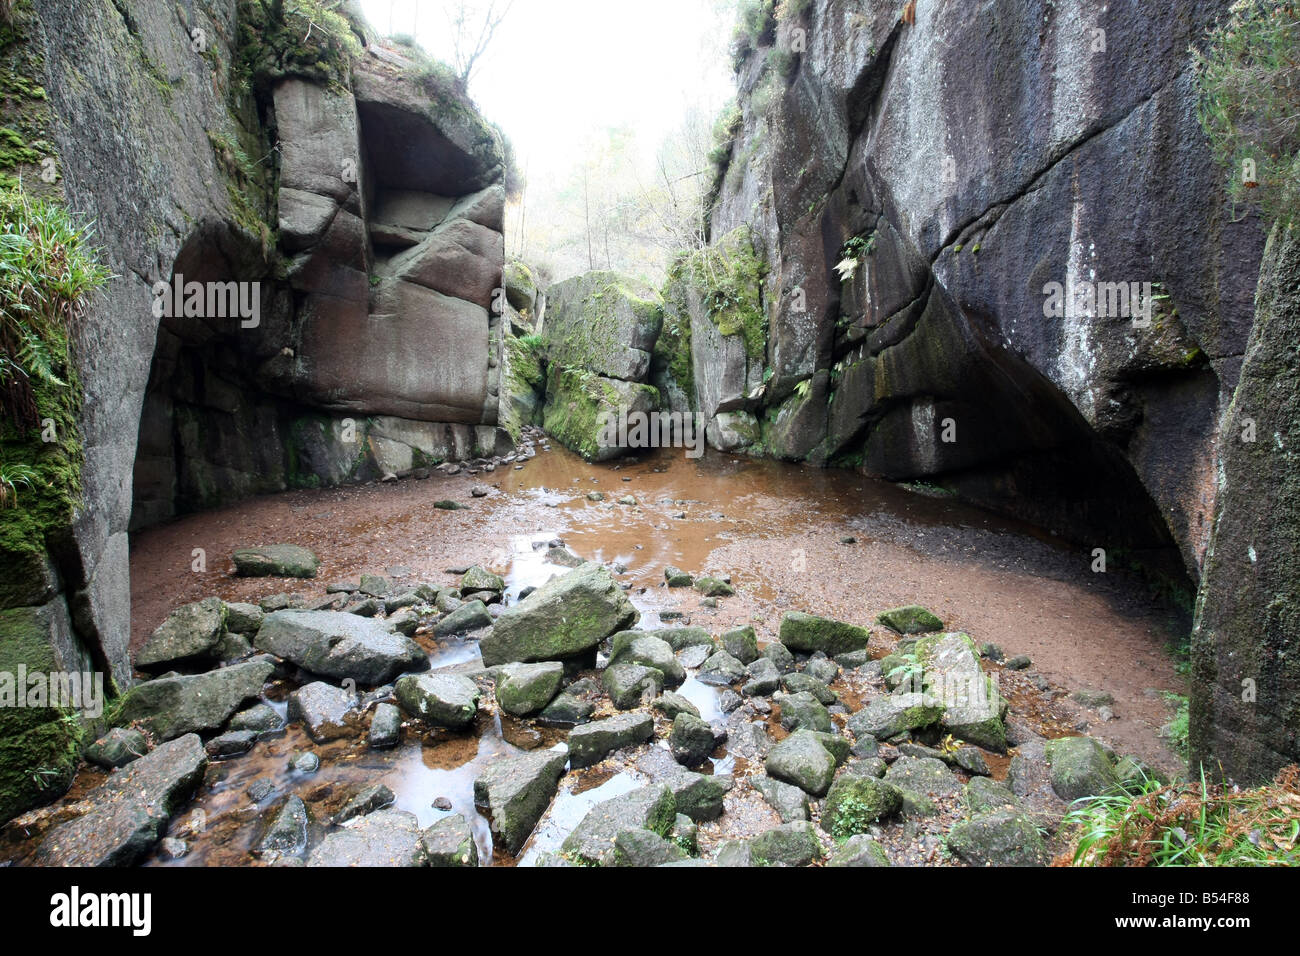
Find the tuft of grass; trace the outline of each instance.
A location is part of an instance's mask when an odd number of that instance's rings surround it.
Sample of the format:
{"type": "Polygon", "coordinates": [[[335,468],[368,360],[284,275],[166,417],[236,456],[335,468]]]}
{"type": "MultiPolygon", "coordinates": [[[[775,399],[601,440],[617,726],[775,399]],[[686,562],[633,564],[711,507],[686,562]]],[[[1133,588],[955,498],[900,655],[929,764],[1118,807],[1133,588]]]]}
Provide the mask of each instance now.
{"type": "Polygon", "coordinates": [[[1057,859],[1057,866],[1292,866],[1300,864],[1300,768],[1292,766],[1283,770],[1272,784],[1248,790],[1207,783],[1203,772],[1199,783],[1167,785],[1146,776],[1129,792],[1081,799],[1065,819],[1064,828],[1076,830],[1073,848],[1057,859]]]}
{"type": "Polygon", "coordinates": [[[1290,223],[1300,211],[1300,57],[1300,12],[1293,0],[1239,0],[1200,50],[1193,50],[1197,79],[1201,92],[1197,113],[1218,162],[1230,171],[1229,193],[1235,201],[1258,204],[1267,220],[1290,223]]]}
{"type": "Polygon", "coordinates": [[[1167,736],[1171,745],[1184,759],[1188,759],[1189,749],[1189,738],[1190,718],[1189,697],[1167,692],[1163,694],[1166,702],[1174,708],[1174,716],[1167,726],[1167,736]]]}
{"type": "Polygon", "coordinates": [[[20,184],[0,192],[0,399],[5,415],[20,431],[37,426],[39,419],[34,385],[39,384],[70,389],[69,338],[82,314],[87,297],[111,278],[110,272],[99,263],[99,255],[90,245],[90,229],[77,229],[61,204],[28,195],[20,184]]]}

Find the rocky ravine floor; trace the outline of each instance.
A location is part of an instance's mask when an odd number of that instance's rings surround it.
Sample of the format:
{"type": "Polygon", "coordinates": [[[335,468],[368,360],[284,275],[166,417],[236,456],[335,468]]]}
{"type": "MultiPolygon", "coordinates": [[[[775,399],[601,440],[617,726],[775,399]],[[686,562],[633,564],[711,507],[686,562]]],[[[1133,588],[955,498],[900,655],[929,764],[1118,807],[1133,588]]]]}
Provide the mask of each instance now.
{"type": "Polygon", "coordinates": [[[65,799],[6,826],[0,855],[14,862],[144,862],[177,864],[670,862],[820,862],[926,864],[1047,861],[1067,800],[1133,772],[1132,753],[1157,769],[1177,766],[1154,732],[1166,717],[1157,691],[1177,688],[1160,618],[1120,581],[1082,574],[1079,555],[974,511],[849,476],[718,457],[696,464],[665,455],[601,469],[545,447],[525,465],[365,488],[278,496],[178,522],[138,536],[134,556],[138,659],[162,676],[123,715],[149,739],[119,734],[118,750],[156,749],[111,775],[88,766],[65,799]],[[217,566],[238,546],[270,540],[308,546],[324,559],[313,581],[274,580],[191,573],[192,549],[201,546],[217,566]],[[918,638],[876,623],[877,610],[920,601],[943,618],[944,630],[918,638]],[[666,567],[731,578],[698,588],[666,588],[666,567]],[[919,676],[928,689],[975,688],[976,694],[936,701],[893,685],[919,676]],[[502,650],[493,646],[549,632],[563,647],[502,650]],[[178,604],[216,594],[222,598],[178,616],[151,641],[150,634],[178,604]],[[566,665],[484,666],[514,657],[566,656],[566,665]],[[278,607],[326,607],[306,618],[278,607]],[[985,695],[981,665],[1001,691],[985,695]],[[588,621],[580,637],[560,620],[588,621]],[[244,662],[211,670],[217,658],[244,662]]]}

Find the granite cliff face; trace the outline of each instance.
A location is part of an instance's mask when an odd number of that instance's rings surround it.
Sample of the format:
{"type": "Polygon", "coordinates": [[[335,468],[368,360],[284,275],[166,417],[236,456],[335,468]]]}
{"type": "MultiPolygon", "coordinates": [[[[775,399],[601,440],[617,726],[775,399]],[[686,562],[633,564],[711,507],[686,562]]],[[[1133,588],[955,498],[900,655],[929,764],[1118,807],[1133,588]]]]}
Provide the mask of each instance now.
{"type": "MultiPolygon", "coordinates": [[[[6,117],[17,128],[35,126],[60,175],[50,190],[82,221],[94,222],[94,240],[117,279],[97,298],[81,326],[74,356],[84,394],[80,416],[81,496],[74,515],[41,530],[45,548],[3,555],[7,582],[0,605],[0,669],[101,670],[119,690],[130,685],[128,529],[252,494],[402,474],[443,461],[500,453],[512,445],[498,423],[499,299],[504,255],[504,155],[501,137],[449,83],[412,50],[378,45],[350,4],[328,32],[267,20],[267,6],[235,0],[173,7],[144,0],[19,0],[3,51],[4,65],[40,90],[17,105],[40,119],[6,117]],[[203,305],[186,310],[189,283],[201,283],[203,305]]],[[[77,746],[59,710],[27,713],[3,744],[0,817],[6,818],[66,785],[77,746]],[[36,766],[52,768],[42,780],[30,775],[36,766]]],[[[42,167],[29,163],[4,170],[36,185],[42,167]]]]}
{"type": "MultiPolygon", "coordinates": [[[[1177,15],[1156,16],[1134,5],[1087,0],[917,3],[915,23],[901,23],[896,4],[815,0],[789,20],[765,19],[740,67],[741,106],[712,221],[715,240],[747,226],[768,269],[762,290],[767,320],[766,387],[748,400],[749,430],[761,451],[778,457],[855,465],[892,479],[925,479],[1105,548],[1132,552],[1174,577],[1198,577],[1214,511],[1213,461],[1219,415],[1236,382],[1246,336],[1262,239],[1255,220],[1234,221],[1195,117],[1189,47],[1228,5],[1220,0],[1181,4],[1177,15]],[[1053,314],[1049,283],[1069,289],[1098,283],[1102,295],[1053,314]],[[1137,328],[1119,296],[1135,288],[1150,297],[1150,324],[1137,328]],[[1161,560],[1160,551],[1173,545],[1182,560],[1161,560]]],[[[743,352],[713,365],[721,379],[750,380],[743,352]]]]}

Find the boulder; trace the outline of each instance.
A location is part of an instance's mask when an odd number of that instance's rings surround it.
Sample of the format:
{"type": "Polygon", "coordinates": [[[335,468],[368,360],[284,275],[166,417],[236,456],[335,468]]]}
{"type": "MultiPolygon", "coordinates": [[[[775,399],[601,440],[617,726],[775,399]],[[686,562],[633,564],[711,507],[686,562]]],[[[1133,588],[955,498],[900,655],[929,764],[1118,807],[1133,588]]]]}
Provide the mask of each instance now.
{"type": "Polygon", "coordinates": [[[421,841],[429,867],[478,867],[479,856],[471,827],[461,814],[448,815],[434,824],[421,833],[421,841]]]}
{"type": "Polygon", "coordinates": [[[227,727],[228,731],[251,731],[260,735],[274,732],[280,730],[284,725],[285,721],[274,708],[264,703],[260,703],[236,714],[228,722],[227,727]]]}
{"type": "Polygon", "coordinates": [[[407,868],[427,865],[427,857],[423,846],[417,818],[411,813],[395,810],[382,810],[355,819],[347,826],[329,833],[310,853],[307,862],[308,867],[402,867],[407,868]]]}
{"type": "Polygon", "coordinates": [[[257,742],[258,735],[255,731],[230,731],[213,738],[206,743],[205,750],[211,758],[218,759],[239,756],[249,752],[257,742]]]}
{"type": "Polygon", "coordinates": [[[663,676],[665,683],[671,686],[677,686],[685,680],[685,670],[674,654],[674,649],[665,641],[653,635],[634,631],[627,631],[613,635],[609,660],[610,665],[625,662],[638,664],[658,670],[663,676]]]}
{"type": "Polygon", "coordinates": [[[687,714],[697,717],[701,716],[697,707],[688,699],[678,694],[671,692],[665,692],[652,703],[653,709],[662,713],[670,720],[674,720],[679,714],[687,714]]]}
{"type": "Polygon", "coordinates": [[[916,693],[890,695],[878,699],[849,719],[848,728],[856,737],[870,736],[882,741],[907,732],[933,726],[941,719],[945,711],[942,703],[926,695],[916,693]]]}
{"type": "Polygon", "coordinates": [[[395,632],[381,622],[342,612],[285,610],[274,612],[267,617],[255,640],[256,648],[291,662],[316,675],[341,680],[351,678],[361,685],[376,686],[388,683],[403,672],[428,668],[428,655],[409,638],[395,632]]]}
{"type": "Polygon", "coordinates": [[[687,860],[689,855],[676,843],[648,829],[637,828],[622,831],[615,838],[614,866],[627,867],[654,867],[687,860]]]}
{"type": "Polygon", "coordinates": [[[290,694],[288,704],[288,719],[303,724],[308,734],[315,743],[322,743],[348,736],[353,732],[347,719],[357,703],[354,695],[343,689],[323,682],[314,682],[297,689],[290,694]]]}
{"type": "MultiPolygon", "coordinates": [[[[552,365],[548,367],[545,403],[542,414],[543,427],[549,435],[590,462],[603,462],[622,456],[626,450],[621,441],[617,426],[621,415],[627,413],[629,421],[654,411],[659,405],[658,391],[651,386],[614,378],[603,377],[592,372],[552,365]]],[[[631,431],[624,437],[631,438],[631,431]]]]}
{"type": "Polygon", "coordinates": [[[455,729],[462,729],[474,722],[481,693],[474,681],[462,675],[442,673],[403,676],[395,683],[394,692],[398,703],[403,711],[430,724],[455,729]]]}
{"type": "Polygon", "coordinates": [[[387,749],[397,746],[401,740],[402,720],[401,711],[396,705],[389,703],[380,703],[376,707],[370,723],[368,735],[368,745],[374,749],[387,749]]]}
{"type": "Polygon", "coordinates": [[[961,792],[962,786],[960,782],[942,761],[934,758],[923,757],[901,756],[891,765],[884,778],[886,782],[902,789],[929,796],[948,796],[961,792]]]}
{"type": "Polygon", "coordinates": [[[469,594],[481,591],[500,593],[505,590],[505,582],[502,577],[478,566],[471,566],[462,577],[460,589],[463,594],[469,594]]]}
{"type": "Polygon", "coordinates": [[[569,735],[568,743],[571,763],[575,770],[596,763],[615,751],[647,742],[654,737],[654,720],[649,714],[639,713],[621,715],[585,724],[575,728],[569,735]]]}
{"type": "Polygon", "coordinates": [[[747,677],[748,673],[744,665],[735,657],[724,651],[718,651],[709,657],[700,668],[697,678],[701,683],[717,686],[726,686],[737,683],[747,677]]]}
{"type": "Polygon", "coordinates": [[[840,840],[862,833],[879,821],[896,814],[903,808],[903,794],[898,787],[871,777],[845,773],[840,776],[831,787],[826,797],[821,816],[821,827],[840,840]]]}
{"type": "Polygon", "coordinates": [[[800,612],[787,612],[782,619],[780,630],[780,642],[789,649],[809,653],[820,651],[830,656],[866,649],[871,633],[865,628],[800,612]]]}
{"type": "Polygon", "coordinates": [[[634,829],[647,829],[661,836],[667,836],[674,827],[677,813],[675,800],[669,787],[661,782],[625,793],[593,806],[563,844],[560,852],[573,861],[588,865],[614,865],[616,851],[615,840],[620,833],[634,829]]]}
{"type": "Polygon", "coordinates": [[[297,855],[307,847],[309,818],[307,808],[303,800],[296,795],[290,795],[281,808],[275,815],[257,846],[257,852],[263,856],[297,855]]]}
{"type": "Polygon", "coordinates": [[[777,743],[771,750],[763,764],[769,776],[796,786],[813,796],[820,797],[825,795],[829,789],[836,770],[836,759],[815,735],[806,731],[799,731],[777,743]]]}
{"type": "Polygon", "coordinates": [[[652,352],[663,324],[662,305],[657,294],[633,279],[611,272],[593,272],[554,284],[548,289],[544,336],[548,358],[553,365],[629,382],[644,382],[649,371],[652,352]]]}
{"type": "Polygon", "coordinates": [[[779,815],[783,823],[809,819],[809,803],[807,793],[799,787],[781,781],[768,776],[757,776],[750,778],[751,785],[757,790],[779,815]]]}
{"type": "Polygon", "coordinates": [[[605,638],[634,624],[640,617],[609,571],[598,564],[590,563],[548,582],[523,601],[506,609],[497,619],[491,634],[484,637],[480,643],[484,664],[490,666],[516,661],[531,662],[571,658],[590,652],[605,638]]]}
{"type": "Polygon", "coordinates": [[[193,733],[219,730],[237,709],[247,701],[257,697],[275,669],[269,661],[259,660],[223,668],[201,675],[159,678],[137,685],[122,700],[117,721],[122,724],[137,723],[163,740],[169,740],[193,733]]]}
{"type": "Polygon", "coordinates": [[[213,659],[213,653],[226,631],[226,605],[218,598],[208,598],[198,602],[186,605],[171,612],[165,620],[153,633],[135,657],[136,666],[143,670],[169,670],[197,660],[213,659]]]}
{"type": "Polygon", "coordinates": [[[924,607],[913,605],[893,609],[882,613],[876,618],[879,623],[902,635],[910,635],[941,631],[944,625],[940,619],[924,607]]]}
{"type": "Polygon", "coordinates": [[[662,673],[656,669],[633,663],[617,663],[606,668],[602,675],[602,684],[614,705],[621,710],[632,709],[657,697],[663,691],[664,679],[662,673]]]}
{"type": "Polygon", "coordinates": [[[439,637],[445,637],[468,633],[488,627],[494,621],[484,602],[477,600],[462,603],[434,625],[434,634],[439,637]]]}
{"type": "Polygon", "coordinates": [[[559,662],[545,662],[533,664],[514,663],[501,666],[496,683],[496,698],[502,710],[514,716],[527,716],[543,710],[556,696],[564,675],[564,665],[559,662]]]}
{"type": "Polygon", "coordinates": [[[826,683],[806,673],[796,673],[784,675],[781,679],[781,685],[789,694],[796,695],[805,693],[811,695],[822,705],[829,706],[837,702],[837,695],[828,687],[826,683]]]}
{"type": "Polygon", "coordinates": [[[261,547],[237,549],[232,555],[236,575],[244,577],[279,577],[311,579],[315,577],[320,563],[316,555],[307,549],[296,545],[278,544],[261,547]]]}
{"type": "Polygon", "coordinates": [[[966,634],[947,634],[939,637],[921,639],[915,647],[915,654],[923,669],[922,678],[926,693],[943,704],[945,709],[940,722],[942,728],[961,740],[1002,753],[1007,749],[1004,720],[1008,707],[995,682],[982,671],[978,652],[972,640],[966,634]]]}
{"type": "Polygon", "coordinates": [[[807,866],[821,859],[823,851],[815,829],[811,823],[804,821],[794,821],[764,832],[748,841],[752,865],[758,866],[779,865],[798,867],[807,866]]]}
{"type": "Polygon", "coordinates": [[[827,864],[830,867],[886,867],[891,865],[885,850],[879,843],[865,834],[857,834],[850,837],[835,850],[827,864]]]}
{"type": "Polygon", "coordinates": [[[563,750],[535,752],[513,757],[496,758],[474,782],[475,802],[487,810],[495,839],[512,855],[518,855],[554,796],[570,755],[563,750]]]}
{"type": "Polygon", "coordinates": [[[112,775],[81,802],[90,808],[80,816],[51,828],[37,849],[35,859],[39,865],[71,867],[130,866],[148,854],[165,833],[169,821],[202,782],[208,759],[199,736],[189,734],[161,745],[112,775]]]}
{"type": "Polygon", "coordinates": [[[1038,829],[1028,817],[1013,810],[998,810],[979,814],[954,826],[947,837],[946,846],[955,855],[973,866],[1003,866],[1026,867],[1045,866],[1048,861],[1047,850],[1038,829]]]}
{"type": "Polygon", "coordinates": [[[734,781],[730,775],[703,774],[678,770],[667,776],[666,781],[673,793],[678,812],[697,822],[707,822],[716,819],[723,814],[725,797],[733,789],[734,781]]]}
{"type": "Polygon", "coordinates": [[[693,767],[705,762],[713,752],[716,745],[713,731],[710,725],[699,717],[688,713],[679,713],[673,721],[669,739],[670,750],[675,760],[684,766],[693,767]]]}
{"type": "Polygon", "coordinates": [[[1050,770],[1051,785],[1056,794],[1066,801],[1107,794],[1119,788],[1120,784],[1110,757],[1095,739],[1088,737],[1067,737],[1047,742],[1045,751],[1050,770]]]}
{"type": "Polygon", "coordinates": [[[90,762],[105,769],[113,770],[125,766],[148,752],[148,745],[145,736],[138,730],[119,728],[112,728],[108,733],[87,747],[84,756],[90,762]]]}
{"type": "Polygon", "coordinates": [[[802,692],[797,694],[781,695],[774,700],[781,708],[781,725],[790,731],[805,730],[828,733],[833,729],[829,713],[823,705],[810,693],[802,692]]]}
{"type": "Polygon", "coordinates": [[[978,815],[989,811],[1019,808],[1019,800],[1007,787],[986,777],[973,777],[966,786],[965,797],[966,805],[971,815],[978,815]]]}
{"type": "Polygon", "coordinates": [[[391,806],[395,800],[395,794],[384,784],[375,784],[363,788],[351,797],[347,802],[335,815],[332,821],[334,825],[341,825],[350,820],[391,806]]]}
{"type": "Polygon", "coordinates": [[[723,649],[746,665],[753,663],[759,656],[756,634],[752,625],[731,630],[723,634],[720,639],[723,649]]]}
{"type": "Polygon", "coordinates": [[[778,667],[769,658],[761,657],[749,664],[747,668],[749,679],[741,688],[742,694],[747,697],[768,696],[775,693],[781,685],[781,676],[778,667]]]}

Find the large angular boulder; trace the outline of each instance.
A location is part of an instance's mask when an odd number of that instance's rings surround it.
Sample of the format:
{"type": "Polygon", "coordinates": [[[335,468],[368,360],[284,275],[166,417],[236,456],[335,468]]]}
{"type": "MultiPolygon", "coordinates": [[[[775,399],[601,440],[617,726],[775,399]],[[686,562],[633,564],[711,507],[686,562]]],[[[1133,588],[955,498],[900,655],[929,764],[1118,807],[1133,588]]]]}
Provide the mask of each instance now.
{"type": "Polygon", "coordinates": [[[572,861],[588,865],[613,865],[616,858],[616,837],[625,830],[646,829],[666,838],[676,823],[676,803],[671,789],[662,782],[634,790],[598,804],[591,809],[562,845],[561,853],[572,861]]]}
{"type": "Polygon", "coordinates": [[[922,665],[925,692],[945,706],[940,726],[959,739],[999,752],[1006,752],[1007,744],[1004,720],[1008,707],[992,678],[984,674],[980,666],[978,651],[970,637],[964,634],[955,633],[920,640],[915,649],[918,662],[922,665]]]}
{"type": "Polygon", "coordinates": [[[171,612],[161,625],[156,629],[135,657],[135,665],[142,670],[171,669],[191,662],[210,659],[226,631],[226,604],[220,598],[208,598],[199,602],[188,604],[171,612]]]}
{"type": "Polygon", "coordinates": [[[461,814],[454,814],[443,818],[422,832],[421,840],[427,859],[427,865],[431,867],[478,867],[479,859],[477,848],[470,825],[461,814]]]}
{"type": "Polygon", "coordinates": [[[675,656],[673,647],[659,637],[642,632],[628,631],[613,635],[609,659],[610,665],[622,662],[629,662],[656,669],[662,673],[665,683],[669,686],[677,686],[685,680],[685,669],[675,656]]]}
{"type": "Polygon", "coordinates": [[[169,820],[201,783],[208,760],[199,736],[190,734],[164,744],[117,772],[85,799],[91,808],[79,817],[56,826],[46,835],[35,855],[38,863],[49,866],[130,866],[149,853],[165,832],[169,820]]]}
{"type": "Polygon", "coordinates": [[[382,622],[343,612],[282,610],[267,616],[254,642],[258,649],[285,659],[314,674],[339,680],[350,678],[362,685],[376,686],[388,683],[403,672],[428,668],[428,655],[410,639],[392,630],[382,622]]]}
{"type": "Polygon", "coordinates": [[[628,382],[644,382],[650,367],[651,355],[663,324],[662,305],[657,294],[631,278],[611,272],[593,272],[557,283],[548,289],[544,337],[548,358],[553,365],[628,382]]]}
{"type": "Polygon", "coordinates": [[[546,583],[523,601],[506,609],[498,618],[491,634],[482,639],[480,646],[484,664],[489,667],[515,661],[532,662],[572,658],[594,650],[603,639],[634,624],[640,616],[607,568],[589,563],[546,583]]]}
{"type": "Polygon", "coordinates": [[[168,740],[192,733],[219,730],[246,701],[257,698],[275,666],[266,660],[256,660],[198,675],[160,678],[137,685],[122,700],[117,721],[122,724],[138,723],[161,739],[168,740]]]}
{"type": "Polygon", "coordinates": [[[512,856],[519,853],[554,796],[568,760],[568,752],[561,750],[536,752],[497,759],[474,781],[475,802],[488,811],[494,837],[512,856]]]}

